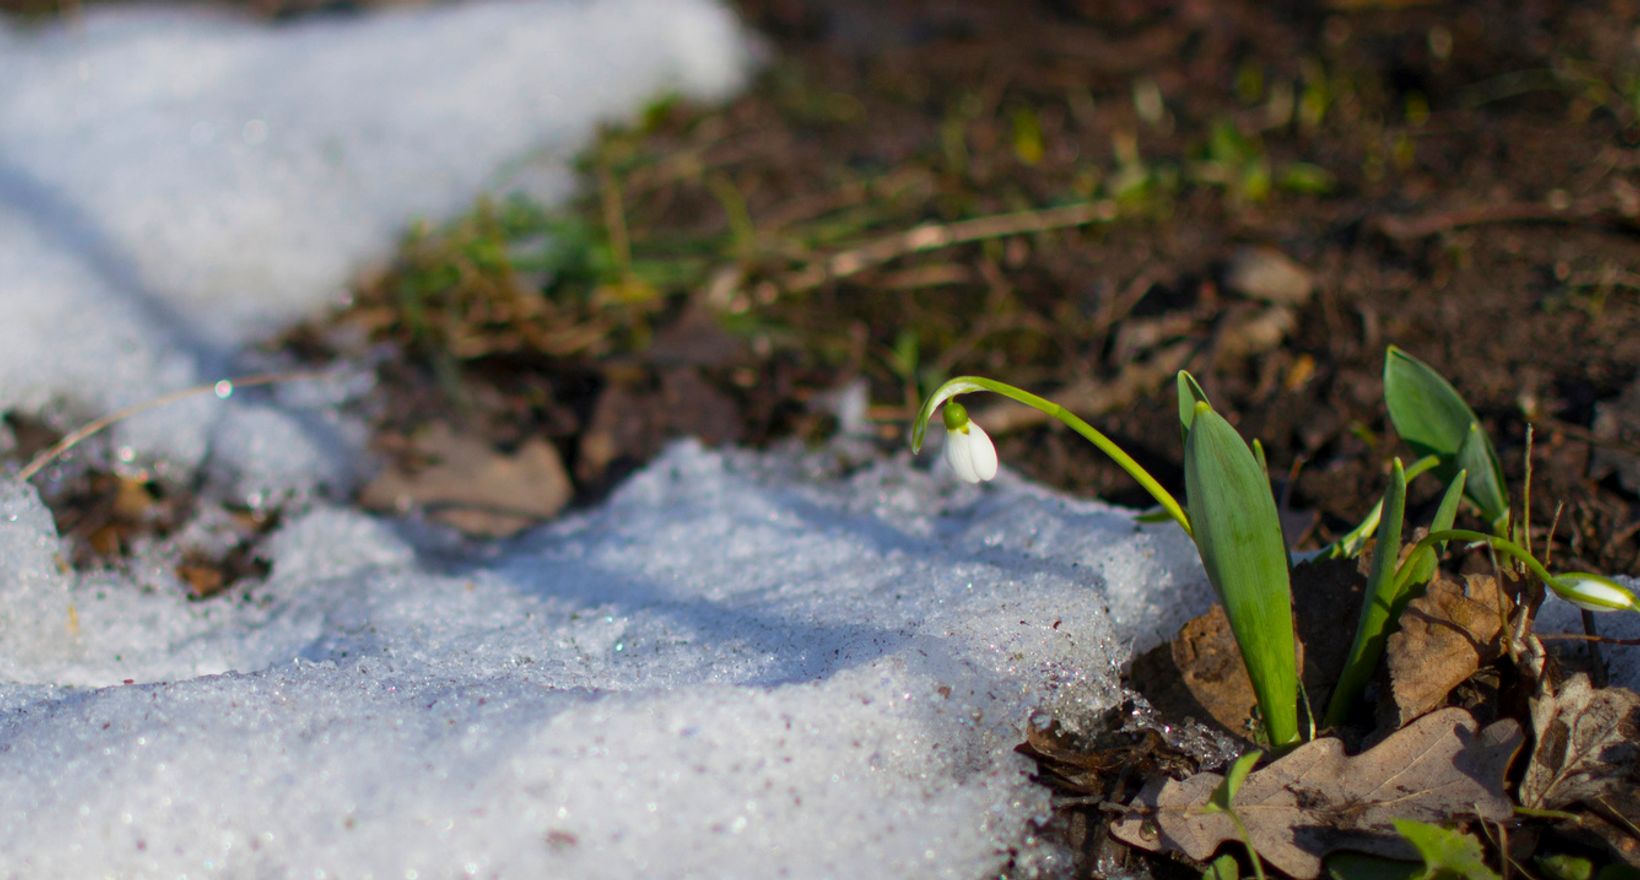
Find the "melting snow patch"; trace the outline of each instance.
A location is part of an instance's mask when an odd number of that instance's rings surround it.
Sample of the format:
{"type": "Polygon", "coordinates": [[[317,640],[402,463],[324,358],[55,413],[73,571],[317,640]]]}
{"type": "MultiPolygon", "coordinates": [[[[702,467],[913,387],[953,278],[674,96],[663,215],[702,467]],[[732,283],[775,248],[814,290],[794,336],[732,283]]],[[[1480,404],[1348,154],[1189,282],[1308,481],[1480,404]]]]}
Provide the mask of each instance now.
{"type": "MultiPolygon", "coordinates": [[[[540,196],[562,195],[568,187],[567,159],[604,119],[629,118],[644,100],[667,93],[710,99],[726,96],[743,81],[750,57],[747,42],[730,12],[707,0],[542,0],[463,4],[304,20],[275,27],[203,8],[93,7],[70,22],[27,28],[0,21],[0,297],[0,408],[36,412],[66,402],[81,418],[236,371],[258,368],[240,347],[343,300],[352,274],[383,258],[413,219],[449,217],[482,192],[526,188],[540,196]]],[[[189,470],[208,452],[235,467],[257,466],[240,444],[208,442],[212,423],[224,410],[199,400],[118,426],[121,443],[189,470]]],[[[324,449],[346,439],[310,411],[275,432],[317,433],[296,448],[324,449]]],[[[281,474],[263,466],[262,490],[300,490],[311,457],[300,456],[281,474]]],[[[267,417],[223,439],[270,428],[267,417]]]]}
{"type": "MultiPolygon", "coordinates": [[[[1584,634],[1581,610],[1570,603],[1559,599],[1551,594],[1539,611],[1534,621],[1534,631],[1538,633],[1559,633],[1584,634]]],[[[1607,671],[1609,684],[1640,691],[1640,652],[1632,648],[1605,647],[1601,655],[1607,671]]],[[[1621,640],[1640,639],[1640,615],[1630,612],[1596,613],[1595,619],[1598,635],[1621,640]]],[[[1562,641],[1550,644],[1552,648],[1566,653],[1587,651],[1584,643],[1562,641]]],[[[1615,580],[1632,590],[1640,591],[1640,579],[1619,575],[1615,580]]]]}
{"type": "Polygon", "coordinates": [[[357,513],[322,508],[286,525],[276,538],[271,579],[238,599],[196,603],[114,579],[64,575],[54,561],[55,533],[31,489],[10,484],[0,500],[0,638],[7,645],[0,708],[0,873],[27,875],[411,876],[983,876],[1023,847],[1022,863],[1043,866],[1055,856],[1023,845],[1048,801],[1012,748],[1034,710],[1085,718],[1118,698],[1114,673],[1137,639],[1205,604],[1207,592],[1187,540],[1171,526],[1137,526],[1127,513],[1054,495],[1007,478],[977,490],[893,461],[845,477],[816,475],[816,457],[712,452],[688,442],[674,447],[598,509],[528,536],[491,561],[433,571],[386,523],[357,513]]]}

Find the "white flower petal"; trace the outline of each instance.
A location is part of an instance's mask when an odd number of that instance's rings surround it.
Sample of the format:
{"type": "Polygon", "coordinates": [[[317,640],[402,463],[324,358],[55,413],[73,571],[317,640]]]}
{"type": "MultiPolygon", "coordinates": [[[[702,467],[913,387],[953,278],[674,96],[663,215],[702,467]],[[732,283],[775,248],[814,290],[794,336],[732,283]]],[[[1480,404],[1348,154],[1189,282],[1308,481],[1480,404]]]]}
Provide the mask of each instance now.
{"type": "Polygon", "coordinates": [[[958,477],[966,482],[977,483],[994,478],[999,467],[995,448],[985,431],[976,424],[969,422],[962,430],[948,432],[945,453],[945,457],[958,477]]]}
{"type": "Polygon", "coordinates": [[[979,480],[988,481],[994,478],[998,470],[998,456],[993,443],[986,432],[976,423],[971,422],[969,428],[971,432],[970,441],[970,452],[972,465],[979,480]]]}

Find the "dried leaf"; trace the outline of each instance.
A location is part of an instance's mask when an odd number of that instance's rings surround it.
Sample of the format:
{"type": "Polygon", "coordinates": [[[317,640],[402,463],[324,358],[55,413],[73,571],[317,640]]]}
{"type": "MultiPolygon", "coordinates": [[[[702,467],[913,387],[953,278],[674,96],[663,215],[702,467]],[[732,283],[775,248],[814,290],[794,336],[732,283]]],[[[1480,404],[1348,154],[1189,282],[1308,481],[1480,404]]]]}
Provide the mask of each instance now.
{"type": "Polygon", "coordinates": [[[1205,613],[1187,622],[1170,644],[1171,660],[1177,671],[1177,679],[1204,712],[1223,728],[1239,736],[1251,739],[1252,710],[1257,700],[1222,606],[1215,604],[1205,613]]]}
{"type": "MultiPolygon", "coordinates": [[[[1513,721],[1500,721],[1480,731],[1474,719],[1461,709],[1447,709],[1425,716],[1360,756],[1346,757],[1340,740],[1329,738],[1307,743],[1249,777],[1232,803],[1258,853],[1272,866],[1302,880],[1319,876],[1322,856],[1338,848],[1396,857],[1416,857],[1414,849],[1394,831],[1394,818],[1436,822],[1471,813],[1497,821],[1511,816],[1512,804],[1502,789],[1504,771],[1521,742],[1521,731],[1513,721]]],[[[1152,780],[1129,807],[1136,814],[1113,823],[1112,834],[1126,843],[1153,851],[1174,850],[1204,861],[1225,841],[1240,839],[1230,815],[1202,810],[1223,777],[1208,772],[1182,780],[1152,780]]]]}
{"type": "Polygon", "coordinates": [[[574,491],[557,451],[542,439],[529,440],[511,455],[501,452],[480,438],[457,433],[443,424],[433,424],[412,444],[417,455],[433,460],[429,465],[414,469],[394,464],[364,487],[359,501],[369,508],[397,511],[420,506],[433,518],[469,534],[504,538],[556,514],[568,503],[574,491]]]}
{"type": "Polygon", "coordinates": [[[1215,359],[1220,364],[1267,353],[1278,347],[1297,327],[1296,313],[1290,308],[1277,305],[1258,310],[1244,309],[1229,309],[1217,327],[1215,359]]]}
{"type": "Polygon", "coordinates": [[[1586,675],[1578,674],[1562,684],[1557,694],[1532,699],[1531,714],[1537,743],[1520,789],[1521,802],[1529,808],[1556,809],[1581,801],[1614,800],[1640,800],[1635,793],[1640,783],[1640,695],[1623,688],[1593,688],[1586,675]]]}
{"type": "Polygon", "coordinates": [[[1388,638],[1387,659],[1397,727],[1443,704],[1451,690],[1501,654],[1499,637],[1513,605],[1492,576],[1468,574],[1464,584],[1442,576],[1430,583],[1424,595],[1412,600],[1400,617],[1400,629],[1388,638]]]}
{"type": "Polygon", "coordinates": [[[1189,772],[1195,765],[1166,741],[1158,731],[1150,729],[1117,734],[1092,743],[1068,733],[1055,722],[1045,727],[1027,725],[1025,742],[1015,747],[1015,751],[1035,761],[1038,769],[1037,781],[1063,794],[1107,798],[1130,779],[1136,788],[1138,782],[1157,774],[1189,772]]]}
{"type": "MultiPolygon", "coordinates": [[[[1217,605],[1183,625],[1174,639],[1135,658],[1129,681],[1167,716],[1212,721],[1237,736],[1251,740],[1254,693],[1222,607],[1217,605]]],[[[1333,683],[1337,680],[1350,644],[1337,636],[1337,622],[1358,612],[1364,579],[1355,560],[1319,559],[1297,565],[1292,572],[1294,616],[1298,632],[1298,662],[1305,691],[1317,705],[1324,705],[1333,683]]]]}

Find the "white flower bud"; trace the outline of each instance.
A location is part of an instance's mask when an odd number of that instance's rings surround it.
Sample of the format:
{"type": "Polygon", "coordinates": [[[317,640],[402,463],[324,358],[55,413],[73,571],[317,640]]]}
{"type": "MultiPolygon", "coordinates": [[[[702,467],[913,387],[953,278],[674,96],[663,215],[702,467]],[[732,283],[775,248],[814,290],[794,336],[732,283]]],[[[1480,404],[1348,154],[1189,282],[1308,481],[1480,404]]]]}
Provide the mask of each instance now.
{"type": "Polygon", "coordinates": [[[1574,572],[1556,577],[1549,585],[1558,596],[1585,610],[1601,611],[1638,610],[1640,606],[1634,593],[1607,577],[1585,572],[1574,572]]]}
{"type": "Polygon", "coordinates": [[[995,447],[986,432],[968,418],[966,410],[954,401],[946,404],[943,415],[947,431],[945,458],[959,478],[966,482],[975,483],[991,480],[997,474],[998,462],[995,447]]]}

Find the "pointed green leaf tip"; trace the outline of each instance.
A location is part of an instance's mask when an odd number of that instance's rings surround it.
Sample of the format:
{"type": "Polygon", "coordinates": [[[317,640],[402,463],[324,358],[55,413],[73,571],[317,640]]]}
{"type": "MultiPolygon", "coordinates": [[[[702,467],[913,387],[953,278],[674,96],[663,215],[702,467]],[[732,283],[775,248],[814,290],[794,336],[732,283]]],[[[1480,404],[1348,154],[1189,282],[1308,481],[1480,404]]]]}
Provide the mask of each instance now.
{"type": "Polygon", "coordinates": [[[1205,868],[1201,876],[1201,880],[1240,880],[1240,866],[1235,856],[1227,853],[1218,857],[1205,868]]]}
{"type": "Polygon", "coordinates": [[[1223,604],[1253,685],[1271,744],[1279,749],[1298,742],[1297,709],[1298,685],[1287,554],[1274,501],[1266,476],[1236,430],[1204,401],[1196,403],[1186,444],[1185,469],[1188,508],[1203,565],[1223,604]]]}
{"type": "Polygon", "coordinates": [[[1232,808],[1235,795],[1263,754],[1262,750],[1254,750],[1238,757],[1230,766],[1220,784],[1211,795],[1206,809],[1228,813],[1232,808]]]}
{"type": "Polygon", "coordinates": [[[1386,351],[1384,374],[1384,395],[1390,417],[1402,439],[1422,455],[1434,455],[1440,460],[1435,473],[1448,484],[1460,469],[1470,471],[1464,494],[1481,509],[1483,517],[1496,529],[1507,520],[1509,508],[1503,475],[1493,445],[1479,426],[1478,418],[1454,387],[1433,368],[1392,345],[1386,351]]]}
{"type": "Polygon", "coordinates": [[[1196,405],[1209,402],[1204,390],[1188,371],[1180,370],[1176,376],[1178,403],[1183,438],[1187,438],[1194,415],[1196,405]]]}

